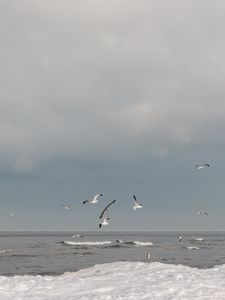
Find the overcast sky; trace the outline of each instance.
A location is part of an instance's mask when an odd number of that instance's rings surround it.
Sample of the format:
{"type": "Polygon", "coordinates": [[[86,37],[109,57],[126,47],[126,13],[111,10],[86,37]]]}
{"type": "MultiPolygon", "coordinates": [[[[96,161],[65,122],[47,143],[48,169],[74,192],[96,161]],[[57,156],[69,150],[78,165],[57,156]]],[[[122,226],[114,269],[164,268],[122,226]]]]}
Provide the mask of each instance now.
{"type": "Polygon", "coordinates": [[[110,210],[111,223],[105,230],[225,230],[224,212],[225,208],[224,186],[225,168],[225,2],[217,0],[107,0],[0,0],[0,7],[0,213],[0,230],[98,230],[98,214],[104,206],[114,199],[118,200],[110,210]],[[106,194],[97,205],[82,205],[82,201],[100,192],[106,194]],[[132,211],[132,194],[139,198],[143,205],[143,209],[132,211]],[[211,167],[199,171],[194,168],[195,163],[210,162],[211,167]],[[198,210],[208,210],[209,217],[197,216],[198,210]],[[71,209],[64,212],[61,203],[71,204],[71,209]],[[7,216],[8,211],[17,215],[14,221],[7,216]]]}

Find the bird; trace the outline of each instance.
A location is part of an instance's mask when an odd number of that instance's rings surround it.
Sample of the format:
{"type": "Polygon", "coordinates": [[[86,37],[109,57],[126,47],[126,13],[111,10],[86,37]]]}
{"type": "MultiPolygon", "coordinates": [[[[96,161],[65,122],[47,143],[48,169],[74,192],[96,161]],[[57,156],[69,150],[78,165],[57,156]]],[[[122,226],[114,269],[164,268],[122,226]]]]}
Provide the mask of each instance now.
{"type": "Polygon", "coordinates": [[[70,205],[64,204],[60,205],[63,207],[64,207],[65,210],[69,210],[70,209],[70,205]]]}
{"type": "Polygon", "coordinates": [[[94,204],[98,203],[98,198],[102,196],[104,196],[104,194],[102,193],[98,193],[100,194],[96,194],[92,200],[87,200],[83,201],[83,204],[85,204],[89,202],[90,203],[94,204]]]}
{"type": "Polygon", "coordinates": [[[12,217],[10,218],[15,218],[15,214],[11,213],[8,213],[8,216],[12,217]]]}
{"type": "Polygon", "coordinates": [[[178,236],[178,239],[177,237],[178,242],[180,242],[184,239],[183,238],[182,236],[178,236]]]}
{"type": "Polygon", "coordinates": [[[150,260],[151,256],[150,251],[147,255],[147,259],[150,260]]]}
{"type": "Polygon", "coordinates": [[[100,228],[104,225],[108,225],[110,223],[108,221],[110,220],[109,216],[108,218],[104,218],[103,220],[104,221],[99,224],[99,228],[100,228]]]}
{"type": "Polygon", "coordinates": [[[138,208],[142,208],[142,204],[138,201],[135,195],[133,195],[134,201],[133,210],[136,210],[138,208]]]}
{"type": "Polygon", "coordinates": [[[198,211],[198,213],[199,215],[208,216],[208,212],[204,211],[198,211]]]}
{"type": "Polygon", "coordinates": [[[71,237],[73,238],[85,238],[85,236],[84,235],[76,234],[71,237]]]}
{"type": "Polygon", "coordinates": [[[195,168],[199,169],[198,170],[202,169],[206,167],[210,167],[210,164],[209,163],[205,163],[201,165],[199,164],[195,165],[195,168]]]}
{"type": "Polygon", "coordinates": [[[104,208],[99,217],[99,219],[101,219],[105,213],[106,212],[107,212],[109,207],[114,203],[117,201],[115,200],[114,200],[111,202],[104,208]]]}

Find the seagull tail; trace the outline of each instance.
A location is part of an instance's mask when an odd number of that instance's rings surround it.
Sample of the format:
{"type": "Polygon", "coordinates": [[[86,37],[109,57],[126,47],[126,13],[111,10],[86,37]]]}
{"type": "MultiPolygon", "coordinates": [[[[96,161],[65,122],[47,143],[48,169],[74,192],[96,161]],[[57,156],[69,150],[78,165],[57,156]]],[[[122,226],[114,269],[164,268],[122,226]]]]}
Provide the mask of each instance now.
{"type": "Polygon", "coordinates": [[[83,200],[83,204],[87,204],[85,203],[89,202],[89,200],[85,200],[84,202],[83,200]]]}

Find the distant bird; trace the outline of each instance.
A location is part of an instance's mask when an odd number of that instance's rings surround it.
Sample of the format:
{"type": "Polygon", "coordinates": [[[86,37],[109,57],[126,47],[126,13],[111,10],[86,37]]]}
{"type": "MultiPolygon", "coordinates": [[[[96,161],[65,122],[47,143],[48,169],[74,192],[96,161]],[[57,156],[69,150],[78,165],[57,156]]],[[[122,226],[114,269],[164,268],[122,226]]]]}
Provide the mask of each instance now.
{"type": "Polygon", "coordinates": [[[96,194],[92,200],[87,200],[83,201],[83,204],[88,203],[88,202],[94,204],[98,203],[98,198],[102,196],[104,196],[104,194],[102,193],[98,194],[96,194]]]}
{"type": "Polygon", "coordinates": [[[135,210],[139,208],[140,208],[144,207],[142,205],[137,199],[135,195],[133,195],[134,201],[133,211],[134,210],[135,210]]]}
{"type": "Polygon", "coordinates": [[[15,214],[11,213],[8,213],[8,216],[12,217],[10,218],[15,218],[15,214]]]}
{"type": "Polygon", "coordinates": [[[204,163],[206,164],[198,165],[200,164],[195,165],[195,168],[199,169],[198,170],[202,169],[206,167],[210,167],[210,164],[208,163],[204,163]]]}
{"type": "Polygon", "coordinates": [[[77,235],[73,235],[72,238],[85,238],[85,236],[84,235],[76,234],[77,235]]]}
{"type": "Polygon", "coordinates": [[[109,207],[114,203],[117,201],[115,200],[114,200],[111,202],[104,208],[99,217],[99,219],[101,219],[105,213],[106,212],[107,212],[109,207]]]}
{"type": "Polygon", "coordinates": [[[60,205],[63,207],[64,207],[65,210],[69,210],[70,209],[70,205],[64,204],[60,205]]]}
{"type": "Polygon", "coordinates": [[[204,211],[198,211],[198,213],[199,215],[208,216],[208,212],[204,211]]]}
{"type": "Polygon", "coordinates": [[[150,251],[147,255],[147,259],[150,260],[151,256],[150,251]]]}
{"type": "Polygon", "coordinates": [[[178,236],[178,239],[177,237],[178,242],[180,242],[184,239],[183,238],[182,236],[178,236]]]}
{"type": "Polygon", "coordinates": [[[108,221],[110,220],[109,216],[108,218],[104,218],[103,220],[104,221],[99,224],[99,228],[100,228],[104,225],[108,225],[110,223],[108,221]]]}

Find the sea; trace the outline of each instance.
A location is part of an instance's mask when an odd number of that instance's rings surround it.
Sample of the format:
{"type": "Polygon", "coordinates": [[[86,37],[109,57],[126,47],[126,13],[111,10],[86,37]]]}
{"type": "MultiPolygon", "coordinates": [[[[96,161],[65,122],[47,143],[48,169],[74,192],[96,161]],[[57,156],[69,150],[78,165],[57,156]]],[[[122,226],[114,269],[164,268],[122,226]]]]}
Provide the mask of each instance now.
{"type": "Polygon", "coordinates": [[[89,232],[0,232],[0,300],[16,299],[21,300],[25,299],[48,300],[81,300],[142,299],[160,300],[169,299],[225,299],[225,232],[111,232],[107,231],[89,232]],[[85,237],[71,237],[78,234],[85,237]],[[178,241],[178,236],[182,236],[182,241],[178,241]]]}

